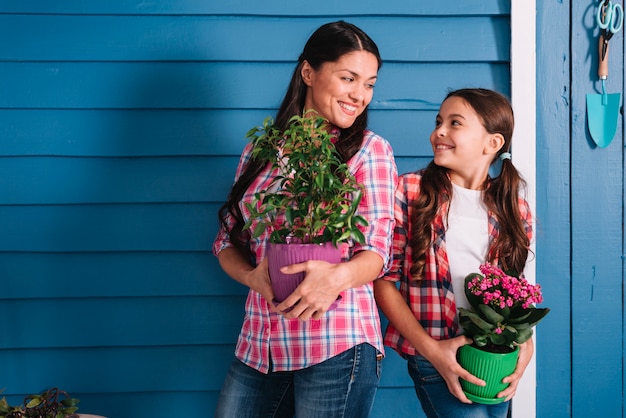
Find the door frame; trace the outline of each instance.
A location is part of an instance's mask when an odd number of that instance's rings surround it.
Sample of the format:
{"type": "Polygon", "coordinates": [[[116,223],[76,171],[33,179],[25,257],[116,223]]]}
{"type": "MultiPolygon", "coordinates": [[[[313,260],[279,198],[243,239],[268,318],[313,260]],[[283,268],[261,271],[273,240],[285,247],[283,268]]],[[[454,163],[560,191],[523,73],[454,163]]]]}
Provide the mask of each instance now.
{"type": "MultiPolygon", "coordinates": [[[[515,126],[512,149],[512,160],[527,182],[527,199],[533,214],[536,213],[536,0],[515,1],[511,0],[511,100],[515,115],[515,126]],[[525,145],[517,147],[520,142],[525,145]]],[[[527,367],[519,386],[513,402],[513,417],[536,418],[536,353],[527,367]]],[[[535,260],[532,256],[525,268],[524,274],[529,281],[535,282],[536,273],[535,260]]],[[[535,254],[535,238],[531,243],[531,251],[535,254]]],[[[533,231],[536,231],[536,225],[533,219],[533,231]]],[[[536,333],[534,339],[537,346],[536,333]]]]}

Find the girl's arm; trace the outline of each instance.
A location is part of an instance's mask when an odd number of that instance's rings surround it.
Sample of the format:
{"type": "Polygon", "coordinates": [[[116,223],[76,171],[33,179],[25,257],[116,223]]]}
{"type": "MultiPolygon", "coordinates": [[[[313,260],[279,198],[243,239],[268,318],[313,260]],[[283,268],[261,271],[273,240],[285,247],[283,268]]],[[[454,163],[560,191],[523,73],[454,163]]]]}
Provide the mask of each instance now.
{"type": "Polygon", "coordinates": [[[378,278],[374,283],[374,287],[377,304],[389,321],[405,339],[409,341],[413,347],[433,365],[441,375],[445,381],[451,394],[458,398],[463,403],[472,403],[463,392],[459,381],[459,377],[477,385],[484,386],[485,382],[472,375],[457,363],[456,354],[458,348],[466,344],[471,343],[470,339],[464,336],[439,341],[432,338],[424,329],[412,312],[393,282],[378,278]]]}

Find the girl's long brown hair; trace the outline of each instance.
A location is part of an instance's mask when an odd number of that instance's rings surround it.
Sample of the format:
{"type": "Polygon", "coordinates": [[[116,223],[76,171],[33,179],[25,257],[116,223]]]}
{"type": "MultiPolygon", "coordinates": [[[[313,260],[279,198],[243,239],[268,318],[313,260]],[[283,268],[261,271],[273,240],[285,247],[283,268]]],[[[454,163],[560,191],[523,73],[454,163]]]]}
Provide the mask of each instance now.
{"type": "MultiPolygon", "coordinates": [[[[528,256],[530,243],[521,217],[519,205],[519,193],[526,184],[510,159],[503,159],[501,172],[497,177],[485,179],[483,196],[484,202],[489,211],[493,213],[499,224],[499,233],[495,241],[491,243],[486,262],[497,262],[505,271],[522,272],[528,256]]],[[[441,204],[452,197],[452,186],[445,168],[437,165],[432,161],[422,172],[419,197],[413,204],[413,213],[410,220],[412,233],[408,240],[412,251],[412,265],[409,273],[414,280],[421,280],[424,274],[427,251],[431,244],[432,234],[432,223],[438,213],[441,204]]],[[[481,118],[484,126],[490,134],[499,133],[504,136],[505,142],[495,158],[510,150],[514,124],[513,112],[509,100],[499,93],[485,89],[461,89],[449,93],[446,98],[459,97],[465,100],[481,118]]]]}
{"type": "MultiPolygon", "coordinates": [[[[324,63],[338,61],[343,55],[356,51],[366,51],[371,53],[377,58],[379,70],[382,65],[382,60],[377,46],[369,36],[355,25],[342,21],[338,21],[323,25],[314,32],[307,42],[299,58],[286,93],[276,116],[276,124],[280,129],[285,130],[291,117],[295,115],[301,115],[304,110],[307,88],[301,76],[301,71],[304,61],[308,62],[314,70],[319,70],[324,63]]],[[[251,257],[247,236],[243,230],[245,222],[239,206],[241,199],[252,182],[260,173],[268,162],[251,158],[248,162],[241,175],[234,184],[227,199],[218,212],[218,217],[221,225],[229,234],[231,243],[244,254],[251,257]],[[235,220],[234,225],[230,229],[227,220],[230,216],[235,220]]],[[[367,127],[368,113],[366,108],[351,127],[340,129],[339,139],[335,145],[345,163],[359,150],[363,140],[364,131],[367,127]]]]}

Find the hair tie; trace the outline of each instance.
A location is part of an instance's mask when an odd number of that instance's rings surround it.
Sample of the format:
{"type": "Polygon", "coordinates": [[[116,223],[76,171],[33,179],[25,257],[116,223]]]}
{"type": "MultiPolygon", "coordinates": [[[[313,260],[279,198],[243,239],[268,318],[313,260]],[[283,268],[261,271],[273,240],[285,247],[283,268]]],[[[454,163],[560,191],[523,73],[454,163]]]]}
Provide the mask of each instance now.
{"type": "Polygon", "coordinates": [[[511,153],[507,152],[504,152],[499,156],[500,160],[511,160],[511,153]]]}

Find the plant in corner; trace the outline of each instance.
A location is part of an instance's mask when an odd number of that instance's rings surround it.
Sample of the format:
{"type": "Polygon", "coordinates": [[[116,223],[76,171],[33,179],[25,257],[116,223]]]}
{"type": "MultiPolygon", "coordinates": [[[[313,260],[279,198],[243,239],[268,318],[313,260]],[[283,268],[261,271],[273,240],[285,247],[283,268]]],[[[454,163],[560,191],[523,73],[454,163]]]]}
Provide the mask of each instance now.
{"type": "Polygon", "coordinates": [[[253,144],[252,157],[269,162],[277,174],[268,188],[255,194],[253,202],[247,202],[246,207],[251,216],[244,228],[251,229],[254,222],[259,221],[251,231],[255,239],[268,231],[269,235],[267,254],[271,279],[276,301],[280,302],[290,294],[304,277],[303,273],[288,275],[280,274],[280,268],[285,265],[316,259],[337,263],[341,261],[340,244],[351,241],[363,243],[365,238],[360,228],[367,225],[365,218],[356,213],[364,190],[350,172],[347,164],[343,162],[333,142],[335,138],[326,119],[311,111],[291,117],[286,131],[280,129],[267,117],[261,126],[251,129],[246,136],[253,144]],[[284,284],[279,283],[280,279],[287,280],[284,284]]]}
{"type": "Polygon", "coordinates": [[[533,327],[548,314],[550,308],[538,308],[534,305],[543,302],[540,285],[530,284],[526,279],[518,277],[514,274],[507,274],[495,266],[488,264],[484,264],[479,267],[481,273],[472,273],[465,277],[465,294],[472,309],[459,308],[459,322],[468,337],[473,338],[473,344],[460,347],[458,355],[460,364],[471,373],[487,382],[484,388],[461,379],[461,384],[468,398],[476,402],[487,404],[495,404],[504,401],[494,396],[507,387],[501,380],[514,371],[519,353],[519,345],[527,341],[533,334],[533,327]],[[482,362],[493,361],[493,377],[488,374],[481,375],[481,371],[491,370],[482,362]]]}
{"type": "Polygon", "coordinates": [[[80,416],[75,413],[78,408],[76,405],[80,400],[72,398],[65,392],[56,388],[52,388],[42,393],[34,395],[29,395],[25,397],[22,405],[16,406],[10,406],[7,402],[5,397],[0,400],[0,418],[77,418],[80,416]]]}

